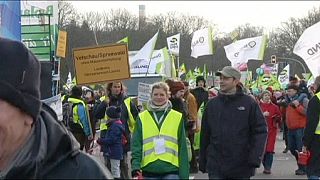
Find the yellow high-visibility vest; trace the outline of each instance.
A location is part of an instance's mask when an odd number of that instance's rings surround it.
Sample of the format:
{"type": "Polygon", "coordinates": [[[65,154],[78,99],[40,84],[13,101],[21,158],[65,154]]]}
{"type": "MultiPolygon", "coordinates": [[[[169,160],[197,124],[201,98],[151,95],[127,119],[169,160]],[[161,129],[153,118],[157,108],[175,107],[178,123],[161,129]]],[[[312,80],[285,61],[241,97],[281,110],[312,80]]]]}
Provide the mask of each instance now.
{"type": "Polygon", "coordinates": [[[135,127],[135,123],[136,123],[134,118],[131,112],[131,98],[129,97],[125,99],[124,102],[128,112],[129,120],[129,122],[128,126],[129,124],[129,129],[132,134],[133,132],[135,127]]]}
{"type": "Polygon", "coordinates": [[[140,119],[142,124],[142,137],[143,141],[142,164],[141,166],[144,167],[149,164],[157,160],[161,160],[170,163],[175,166],[179,168],[179,160],[178,155],[179,157],[178,146],[178,129],[182,119],[182,114],[174,110],[170,110],[166,117],[163,121],[162,125],[159,130],[157,125],[153,118],[147,110],[139,114],[140,119]],[[155,147],[155,142],[153,141],[159,138],[163,138],[165,143],[165,152],[161,154],[156,154],[155,147]]]}
{"type": "MultiPolygon", "coordinates": [[[[83,129],[83,126],[81,122],[80,123],[80,119],[78,113],[78,106],[76,106],[78,105],[74,106],[73,111],[73,119],[74,123],[80,124],[80,125],[83,129]]],[[[86,106],[84,102],[82,100],[74,98],[68,98],[68,100],[67,101],[73,104],[81,104],[85,107],[83,108],[86,108],[86,106]]]]}
{"type": "MultiPolygon", "coordinates": [[[[100,121],[100,131],[105,130],[108,128],[106,124],[106,123],[108,119],[107,115],[105,113],[105,115],[100,121]]],[[[103,96],[100,98],[100,102],[104,101],[107,97],[108,98],[107,96],[103,96]]]]}
{"type": "MultiPolygon", "coordinates": [[[[320,135],[320,118],[319,116],[319,121],[316,129],[315,134],[320,135]]],[[[316,95],[320,102],[320,93],[319,91],[316,95]]],[[[320,113],[320,112],[319,111],[319,113],[320,113]]]]}
{"type": "MultiPolygon", "coordinates": [[[[128,112],[129,120],[129,129],[131,133],[134,131],[135,123],[135,119],[134,119],[132,114],[131,111],[131,105],[130,107],[131,102],[131,98],[129,97],[125,99],[124,102],[128,112]]],[[[108,115],[107,117],[106,113],[103,119],[101,119],[100,124],[100,130],[106,130],[108,128],[106,124],[106,123],[108,119],[108,115]]],[[[103,95],[100,99],[101,102],[105,100],[105,99],[109,97],[104,96],[103,95]]]]}

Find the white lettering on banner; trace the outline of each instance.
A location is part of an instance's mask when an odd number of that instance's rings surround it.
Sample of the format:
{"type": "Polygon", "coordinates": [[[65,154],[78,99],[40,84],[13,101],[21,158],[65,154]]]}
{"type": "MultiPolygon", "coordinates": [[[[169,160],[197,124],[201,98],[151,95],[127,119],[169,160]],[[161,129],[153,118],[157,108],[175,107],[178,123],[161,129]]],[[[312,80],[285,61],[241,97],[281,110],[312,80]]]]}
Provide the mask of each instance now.
{"type": "Polygon", "coordinates": [[[320,51],[320,41],[319,43],[314,46],[316,47],[313,47],[307,50],[307,53],[312,56],[313,55],[318,52],[319,49],[320,51]]]}

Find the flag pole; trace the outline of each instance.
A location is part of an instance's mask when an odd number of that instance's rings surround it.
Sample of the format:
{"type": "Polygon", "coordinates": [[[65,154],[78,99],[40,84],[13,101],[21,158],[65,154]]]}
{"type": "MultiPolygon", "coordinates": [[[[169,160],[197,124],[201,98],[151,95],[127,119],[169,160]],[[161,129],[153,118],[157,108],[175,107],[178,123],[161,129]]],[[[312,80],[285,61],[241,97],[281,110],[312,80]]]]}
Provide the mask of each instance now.
{"type": "Polygon", "coordinates": [[[151,61],[151,57],[149,60],[148,67],[146,72],[145,77],[147,77],[147,73],[148,74],[151,61]]]}

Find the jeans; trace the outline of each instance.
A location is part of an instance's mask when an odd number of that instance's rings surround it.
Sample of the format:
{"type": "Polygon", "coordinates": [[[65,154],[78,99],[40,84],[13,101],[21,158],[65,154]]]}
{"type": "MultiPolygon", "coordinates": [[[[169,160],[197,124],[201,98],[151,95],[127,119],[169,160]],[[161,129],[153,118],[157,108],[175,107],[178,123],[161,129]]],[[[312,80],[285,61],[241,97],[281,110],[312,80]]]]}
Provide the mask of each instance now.
{"type": "Polygon", "coordinates": [[[163,179],[180,179],[178,174],[167,174],[162,176],[149,177],[145,177],[144,175],[143,179],[148,179],[146,180],[150,179],[148,180],[163,179]]]}
{"type": "MultiPolygon", "coordinates": [[[[293,155],[296,159],[298,163],[298,155],[297,151],[301,152],[302,150],[303,144],[302,139],[304,132],[304,128],[298,128],[300,129],[295,129],[293,130],[289,129],[288,132],[288,143],[289,149],[292,155],[293,155]]],[[[306,171],[306,167],[301,165],[298,165],[300,170],[306,171]]]]}
{"type": "Polygon", "coordinates": [[[114,178],[120,178],[120,160],[112,159],[110,159],[111,169],[111,173],[114,178]]]}
{"type": "Polygon", "coordinates": [[[265,169],[267,170],[271,170],[272,165],[273,161],[273,153],[269,152],[266,152],[264,155],[264,157],[262,163],[265,169]]]}
{"type": "MultiPolygon", "coordinates": [[[[128,157],[127,153],[125,153],[123,154],[123,158],[124,159],[120,160],[120,178],[123,179],[130,179],[129,171],[128,166],[128,160],[127,162],[128,157]]],[[[105,162],[105,166],[110,170],[112,169],[110,159],[106,156],[104,156],[105,162]]]]}
{"type": "Polygon", "coordinates": [[[304,131],[303,127],[298,129],[294,129],[294,130],[289,129],[288,132],[288,141],[289,149],[291,153],[291,154],[295,156],[296,160],[298,160],[298,155],[296,151],[296,150],[300,152],[302,151],[302,145],[303,147],[302,139],[304,131]]]}

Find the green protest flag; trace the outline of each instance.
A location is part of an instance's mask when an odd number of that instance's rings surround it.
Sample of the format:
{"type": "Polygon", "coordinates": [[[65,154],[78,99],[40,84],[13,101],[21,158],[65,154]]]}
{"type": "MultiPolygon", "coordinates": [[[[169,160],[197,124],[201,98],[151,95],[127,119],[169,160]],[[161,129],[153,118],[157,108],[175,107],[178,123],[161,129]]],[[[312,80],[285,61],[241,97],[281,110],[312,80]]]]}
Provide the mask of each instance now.
{"type": "Polygon", "coordinates": [[[126,43],[128,46],[128,36],[124,38],[116,42],[119,43],[126,43]]]}

